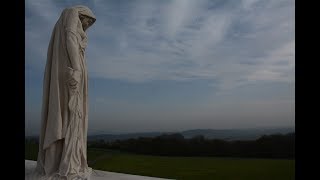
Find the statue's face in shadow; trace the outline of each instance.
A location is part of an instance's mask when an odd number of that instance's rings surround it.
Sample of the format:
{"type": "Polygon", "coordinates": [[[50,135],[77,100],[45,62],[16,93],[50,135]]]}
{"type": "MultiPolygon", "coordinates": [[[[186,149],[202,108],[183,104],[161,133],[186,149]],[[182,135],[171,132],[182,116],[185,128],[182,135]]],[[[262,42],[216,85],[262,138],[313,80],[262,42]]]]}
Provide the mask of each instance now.
{"type": "Polygon", "coordinates": [[[93,19],[87,16],[80,15],[80,19],[82,24],[83,29],[85,32],[88,28],[89,27],[90,27],[93,22],[93,19]]]}

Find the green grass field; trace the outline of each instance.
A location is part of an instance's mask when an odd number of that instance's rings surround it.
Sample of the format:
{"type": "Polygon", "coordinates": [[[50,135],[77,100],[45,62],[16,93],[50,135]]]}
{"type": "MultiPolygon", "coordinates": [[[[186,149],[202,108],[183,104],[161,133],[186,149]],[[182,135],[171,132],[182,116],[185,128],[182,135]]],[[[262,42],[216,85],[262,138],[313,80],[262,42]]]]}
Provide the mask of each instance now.
{"type": "MultiPolygon", "coordinates": [[[[197,157],[170,157],[158,156],[140,155],[116,151],[99,149],[88,149],[88,162],[89,166],[95,169],[132,174],[147,176],[159,177],[183,180],[204,180],[208,179],[231,180],[290,180],[295,179],[295,160],[254,159],[238,158],[197,157]]],[[[36,145],[26,144],[25,149],[25,159],[36,160],[38,150],[36,145]]]]}

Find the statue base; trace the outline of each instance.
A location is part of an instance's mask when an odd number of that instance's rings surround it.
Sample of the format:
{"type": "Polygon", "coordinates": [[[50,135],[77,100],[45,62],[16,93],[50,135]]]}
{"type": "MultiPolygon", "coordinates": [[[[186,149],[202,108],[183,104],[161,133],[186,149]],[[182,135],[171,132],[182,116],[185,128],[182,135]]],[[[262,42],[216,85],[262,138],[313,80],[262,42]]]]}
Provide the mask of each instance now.
{"type": "MultiPolygon", "coordinates": [[[[91,169],[90,177],[87,178],[87,180],[170,180],[168,179],[160,178],[144,176],[134,175],[119,173],[104,171],[97,170],[93,170],[91,169]]],[[[57,177],[46,177],[42,176],[35,171],[36,167],[36,161],[29,160],[25,160],[25,180],[64,180],[67,178],[63,177],[61,178],[57,177]]],[[[83,180],[76,177],[70,179],[72,180],[83,180]]]]}

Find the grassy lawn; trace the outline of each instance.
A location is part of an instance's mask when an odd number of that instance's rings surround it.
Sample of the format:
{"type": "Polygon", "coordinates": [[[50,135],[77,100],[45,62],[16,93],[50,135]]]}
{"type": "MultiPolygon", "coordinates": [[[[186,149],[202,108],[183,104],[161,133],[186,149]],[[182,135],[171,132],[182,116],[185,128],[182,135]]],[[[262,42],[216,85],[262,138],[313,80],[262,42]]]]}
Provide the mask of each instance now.
{"type": "MultiPolygon", "coordinates": [[[[294,179],[295,173],[295,160],[284,160],[262,159],[230,158],[202,157],[170,157],[158,156],[140,155],[109,150],[97,149],[88,149],[88,162],[89,166],[95,169],[132,174],[168,178],[174,179],[199,180],[211,179],[228,180],[290,180],[294,179]]],[[[36,160],[37,149],[36,145],[26,145],[25,159],[36,160]]]]}

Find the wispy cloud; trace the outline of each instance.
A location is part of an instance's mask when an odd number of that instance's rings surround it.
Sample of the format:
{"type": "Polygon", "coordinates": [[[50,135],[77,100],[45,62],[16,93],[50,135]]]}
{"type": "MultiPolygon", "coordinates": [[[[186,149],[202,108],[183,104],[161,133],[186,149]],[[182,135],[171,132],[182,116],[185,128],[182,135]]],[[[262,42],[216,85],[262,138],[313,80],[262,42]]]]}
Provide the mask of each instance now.
{"type": "MultiPolygon", "coordinates": [[[[294,82],[294,75],[294,11],[294,1],[290,0],[261,1],[257,0],[229,1],[195,1],[175,0],[173,1],[126,1],[122,3],[116,3],[116,1],[92,1],[90,5],[97,16],[97,21],[89,31],[89,45],[87,51],[88,65],[91,79],[95,77],[117,79],[132,82],[145,82],[155,80],[172,80],[179,81],[203,79],[213,79],[221,89],[231,89],[249,83],[257,81],[279,82],[294,82]]],[[[65,4],[66,5],[76,4],[76,2],[54,3],[50,1],[43,3],[37,0],[26,1],[26,49],[26,64],[39,70],[44,67],[47,48],[52,29],[65,4]]]]}

